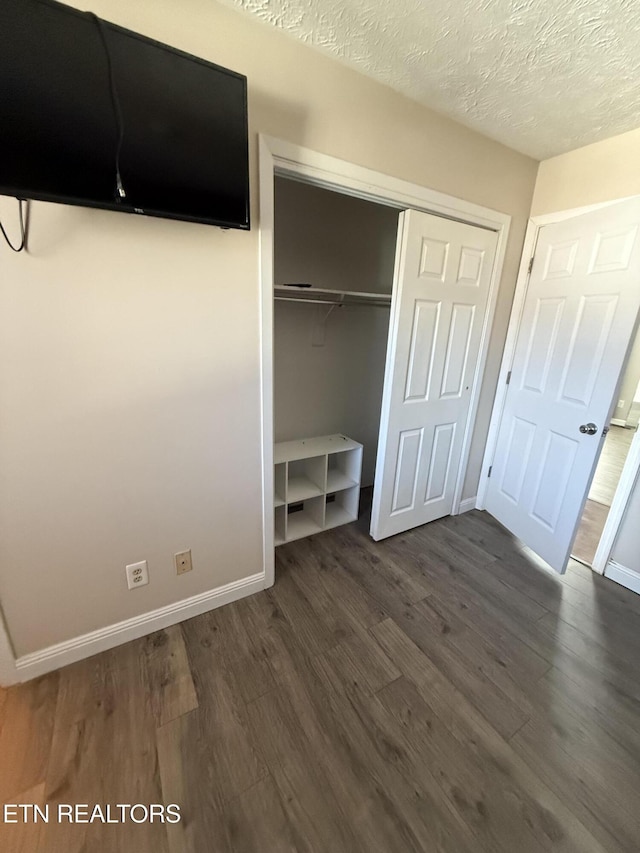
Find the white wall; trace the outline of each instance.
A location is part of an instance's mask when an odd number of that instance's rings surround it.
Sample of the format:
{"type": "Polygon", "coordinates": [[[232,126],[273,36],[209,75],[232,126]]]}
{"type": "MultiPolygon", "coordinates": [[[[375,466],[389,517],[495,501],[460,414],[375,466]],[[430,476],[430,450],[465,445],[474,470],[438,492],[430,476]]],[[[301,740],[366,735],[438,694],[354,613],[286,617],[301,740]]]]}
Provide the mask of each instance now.
{"type": "MultiPolygon", "coordinates": [[[[119,24],[248,75],[253,226],[251,233],[223,232],[210,227],[39,203],[33,205],[30,255],[15,256],[1,247],[0,316],[0,500],[1,538],[0,601],[17,655],[22,655],[261,571],[259,304],[257,205],[257,135],[259,131],[513,215],[512,228],[465,496],[474,494],[537,165],[534,161],[430,111],[301,44],[211,0],[73,0],[78,5],[119,24]],[[152,582],[141,590],[126,591],[124,563],[147,558],[152,582]],[[177,577],[172,569],[172,554],[189,546],[193,552],[194,572],[177,577]]],[[[15,228],[14,203],[1,200],[2,221],[15,228]]]]}
{"type": "MultiPolygon", "coordinates": [[[[635,130],[542,162],[538,174],[532,206],[533,214],[543,214],[640,194],[640,128],[635,130]]],[[[611,556],[613,560],[633,570],[640,572],[640,482],[638,480],[621,526],[619,535],[611,556]]]]}
{"type": "MultiPolygon", "coordinates": [[[[119,214],[37,204],[33,210],[29,255],[3,256],[0,379],[3,414],[0,430],[0,517],[2,521],[2,604],[13,642],[19,655],[257,572],[261,566],[260,530],[245,521],[260,514],[258,411],[246,401],[258,393],[257,316],[254,257],[247,249],[254,235],[119,214]],[[148,559],[151,582],[147,588],[127,592],[124,564],[148,559]],[[194,572],[177,578],[171,560],[176,551],[192,548],[194,572]]],[[[0,212],[3,222],[11,223],[12,206],[3,200],[0,212]]]]}
{"type": "Polygon", "coordinates": [[[532,205],[532,215],[536,215],[569,209],[640,194],[640,128],[540,162],[532,205]]]}
{"type": "Polygon", "coordinates": [[[624,406],[616,406],[613,417],[624,421],[628,420],[630,413],[638,388],[640,381],[640,333],[637,333],[634,342],[625,371],[621,386],[618,392],[618,400],[624,400],[624,406]]]}
{"type": "MultiPolygon", "coordinates": [[[[370,306],[347,306],[333,309],[325,325],[325,342],[323,346],[312,346],[314,327],[326,314],[329,307],[276,302],[274,342],[274,404],[275,436],[277,441],[341,432],[364,444],[362,485],[373,484],[390,309],[370,306]]],[[[399,211],[290,180],[276,179],[274,275],[277,283],[306,282],[318,287],[391,293],[399,211]]]]}

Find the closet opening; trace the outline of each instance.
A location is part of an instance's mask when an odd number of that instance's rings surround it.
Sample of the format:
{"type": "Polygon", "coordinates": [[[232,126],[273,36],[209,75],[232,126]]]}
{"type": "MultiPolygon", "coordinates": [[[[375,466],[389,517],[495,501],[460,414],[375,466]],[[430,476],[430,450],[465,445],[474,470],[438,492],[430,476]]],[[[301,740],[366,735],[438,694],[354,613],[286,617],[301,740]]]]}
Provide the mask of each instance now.
{"type": "Polygon", "coordinates": [[[361,515],[369,508],[375,473],[399,217],[400,209],[277,175],[274,180],[274,335],[273,339],[275,486],[283,501],[275,509],[276,545],[357,518],[359,497],[361,515]],[[295,441],[328,439],[340,435],[351,441],[339,447],[314,445],[313,456],[297,459],[295,441]],[[288,460],[278,465],[279,447],[288,460]]]}
{"type": "Polygon", "coordinates": [[[477,464],[479,453],[474,431],[510,223],[509,215],[262,134],[259,139],[260,210],[262,479],[264,587],[275,583],[275,546],[356,519],[361,486],[373,487],[370,534],[375,541],[475,506],[475,482],[465,482],[470,464],[477,464]]]}

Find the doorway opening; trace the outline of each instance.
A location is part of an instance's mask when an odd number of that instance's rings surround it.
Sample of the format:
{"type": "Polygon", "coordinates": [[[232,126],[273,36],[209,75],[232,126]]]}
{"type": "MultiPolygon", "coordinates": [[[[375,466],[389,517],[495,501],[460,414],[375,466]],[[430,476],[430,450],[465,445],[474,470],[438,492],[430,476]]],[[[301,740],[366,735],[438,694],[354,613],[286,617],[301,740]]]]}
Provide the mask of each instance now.
{"type": "Polygon", "coordinates": [[[617,403],[596,469],[572,550],[572,557],[580,562],[593,568],[594,562],[631,447],[638,426],[640,411],[640,332],[638,332],[619,386],[617,403]]]}
{"type": "MultiPolygon", "coordinates": [[[[485,509],[560,575],[566,570],[583,509],[616,401],[616,394],[635,337],[640,300],[637,284],[640,273],[640,197],[530,219],[485,456],[477,507],[485,509]]],[[[635,456],[632,448],[602,539],[601,553],[612,545],[625,503],[633,487],[635,456]]],[[[599,572],[600,558],[596,553],[593,568],[599,572]]]]}

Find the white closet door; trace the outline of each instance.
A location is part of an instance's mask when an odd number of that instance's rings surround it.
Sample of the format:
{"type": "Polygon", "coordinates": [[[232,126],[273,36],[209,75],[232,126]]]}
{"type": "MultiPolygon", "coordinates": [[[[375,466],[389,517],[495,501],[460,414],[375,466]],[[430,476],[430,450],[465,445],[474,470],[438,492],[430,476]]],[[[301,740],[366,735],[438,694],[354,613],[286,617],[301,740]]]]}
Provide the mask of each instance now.
{"type": "Polygon", "coordinates": [[[608,424],[617,385],[633,333],[640,302],[640,202],[637,198],[540,229],[515,352],[514,361],[485,503],[486,509],[557,571],[564,573],[600,449],[604,429],[608,424]]]}
{"type": "Polygon", "coordinates": [[[378,540],[447,515],[451,511],[486,308],[497,242],[494,232],[415,211],[406,211],[400,217],[392,304],[372,513],[371,536],[378,540]]]}

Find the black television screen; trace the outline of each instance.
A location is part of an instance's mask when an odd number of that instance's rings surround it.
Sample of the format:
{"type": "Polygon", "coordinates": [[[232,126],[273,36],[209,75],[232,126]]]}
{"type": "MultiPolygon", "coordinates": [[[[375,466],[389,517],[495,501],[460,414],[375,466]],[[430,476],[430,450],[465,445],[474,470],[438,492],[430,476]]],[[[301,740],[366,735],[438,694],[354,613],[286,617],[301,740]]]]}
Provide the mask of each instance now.
{"type": "Polygon", "coordinates": [[[202,222],[226,227],[249,228],[248,153],[246,77],[50,0],[0,0],[0,194],[202,222]]]}

